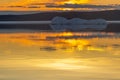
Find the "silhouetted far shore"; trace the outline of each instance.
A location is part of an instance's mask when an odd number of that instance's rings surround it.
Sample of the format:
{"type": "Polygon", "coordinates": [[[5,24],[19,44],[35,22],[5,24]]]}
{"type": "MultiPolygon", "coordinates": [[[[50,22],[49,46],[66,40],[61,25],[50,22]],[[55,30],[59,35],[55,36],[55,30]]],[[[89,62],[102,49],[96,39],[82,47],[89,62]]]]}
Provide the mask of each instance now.
{"type": "MultiPolygon", "coordinates": [[[[22,15],[0,15],[0,21],[41,21],[52,20],[54,17],[59,16],[64,17],[68,19],[74,18],[89,19],[104,19],[110,21],[118,20],[119,22],[120,18],[120,10],[111,10],[107,11],[102,11],[86,12],[70,11],[66,12],[68,11],[64,12],[45,12],[32,14],[22,15]]],[[[8,28],[13,29],[13,28],[17,29],[26,29],[41,30],[51,30],[50,26],[48,25],[0,25],[0,29],[10,29],[8,28]]],[[[103,31],[110,32],[120,32],[120,24],[109,24],[106,29],[106,30],[103,31]]]]}

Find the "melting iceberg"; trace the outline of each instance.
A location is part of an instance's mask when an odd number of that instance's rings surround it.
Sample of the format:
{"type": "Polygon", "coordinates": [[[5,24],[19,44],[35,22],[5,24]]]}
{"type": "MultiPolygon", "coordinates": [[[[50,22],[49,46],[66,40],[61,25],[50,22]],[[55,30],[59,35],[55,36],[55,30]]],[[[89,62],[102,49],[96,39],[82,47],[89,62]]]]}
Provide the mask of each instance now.
{"type": "Polygon", "coordinates": [[[52,21],[51,25],[50,25],[53,30],[58,31],[72,30],[72,31],[87,30],[103,30],[107,27],[107,23],[106,20],[102,19],[87,20],[82,19],[78,18],[74,18],[69,20],[63,17],[56,17],[52,19],[52,21]]]}

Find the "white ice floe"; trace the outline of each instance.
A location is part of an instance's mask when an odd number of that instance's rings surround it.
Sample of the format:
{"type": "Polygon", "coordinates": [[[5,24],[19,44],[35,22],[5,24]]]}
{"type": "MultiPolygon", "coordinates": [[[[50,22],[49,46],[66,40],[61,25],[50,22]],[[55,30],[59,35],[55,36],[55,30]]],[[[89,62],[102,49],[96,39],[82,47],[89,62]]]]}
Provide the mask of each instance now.
{"type": "Polygon", "coordinates": [[[107,26],[109,24],[120,24],[120,21],[108,21],[104,19],[95,19],[87,20],[78,18],[68,19],[67,19],[63,17],[54,17],[52,20],[48,21],[0,21],[0,24],[5,25],[11,25],[12,23],[12,25],[27,24],[37,24],[41,25],[45,24],[50,25],[51,28],[55,31],[61,31],[70,30],[74,31],[83,30],[104,30],[107,26]]]}
{"type": "Polygon", "coordinates": [[[66,18],[62,17],[56,17],[52,19],[52,24],[51,25],[52,29],[56,31],[57,30],[61,30],[59,31],[63,30],[61,31],[66,30],[71,30],[75,31],[80,30],[104,30],[107,26],[108,23],[105,21],[107,20],[101,19],[87,20],[78,18],[75,18],[68,20],[66,18]]]}

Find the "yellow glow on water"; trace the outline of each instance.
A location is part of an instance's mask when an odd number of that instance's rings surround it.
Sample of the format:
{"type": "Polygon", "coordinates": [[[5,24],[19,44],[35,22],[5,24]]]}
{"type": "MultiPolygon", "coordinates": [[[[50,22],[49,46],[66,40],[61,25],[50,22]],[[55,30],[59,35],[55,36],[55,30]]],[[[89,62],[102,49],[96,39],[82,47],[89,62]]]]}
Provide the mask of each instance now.
{"type": "Polygon", "coordinates": [[[120,75],[119,77],[120,71],[120,42],[120,34],[118,33],[97,33],[91,32],[93,33],[87,32],[76,33],[66,32],[43,32],[39,33],[1,33],[0,36],[0,74],[3,80],[18,80],[22,79],[23,80],[29,79],[30,80],[40,80],[38,79],[44,80],[48,80],[52,79],[59,80],[57,79],[72,80],[79,80],[79,79],[83,80],[87,80],[91,79],[94,80],[104,78],[104,80],[108,80],[111,79],[116,80],[120,80],[120,75]],[[101,38],[102,37],[94,38],[87,38],[92,35],[96,35],[97,34],[102,35],[105,37],[101,38]],[[80,38],[76,38],[75,36],[80,36],[80,38]],[[104,35],[109,35],[111,36],[107,37],[104,35]],[[114,37],[109,37],[112,36],[114,37]],[[28,76],[25,75],[27,74],[28,76]]]}
{"type": "Polygon", "coordinates": [[[38,67],[36,68],[42,67],[50,69],[64,70],[70,70],[83,69],[87,69],[92,67],[85,65],[88,63],[84,64],[83,65],[84,62],[88,62],[89,64],[89,61],[85,61],[78,59],[52,59],[48,61],[46,60],[42,60],[45,62],[41,64],[42,63],[38,61],[38,62],[33,63],[33,66],[38,67]],[[77,63],[81,63],[82,64],[79,64],[77,63]]]}
{"type": "Polygon", "coordinates": [[[73,33],[71,32],[64,32],[61,34],[58,35],[60,36],[73,36],[73,33]]]}
{"type": "Polygon", "coordinates": [[[86,70],[91,68],[94,66],[89,66],[87,65],[91,62],[90,61],[81,59],[67,58],[69,59],[34,59],[22,60],[6,60],[0,61],[1,65],[0,63],[0,68],[3,67],[20,68],[18,67],[20,67],[24,69],[26,67],[33,69],[47,69],[50,70],[48,69],[61,70],[74,70],[72,71],[77,70],[84,70],[82,69],[86,70]],[[14,63],[12,62],[14,61],[14,63]],[[7,64],[4,64],[5,63],[7,64]]]}
{"type": "Polygon", "coordinates": [[[89,41],[85,40],[79,40],[73,39],[69,39],[64,41],[72,45],[73,46],[80,45],[84,45],[82,46],[87,45],[89,44],[89,41]]]}
{"type": "Polygon", "coordinates": [[[61,10],[66,11],[70,11],[75,9],[69,8],[64,8],[61,10]]]}
{"type": "MultiPolygon", "coordinates": [[[[45,47],[45,49],[48,49],[50,47],[54,48],[58,50],[60,49],[64,49],[64,51],[71,52],[73,52],[77,50],[81,51],[84,50],[95,51],[99,51],[110,50],[108,49],[109,47],[112,48],[111,46],[107,46],[105,49],[100,47],[94,46],[97,44],[102,45],[102,43],[105,44],[111,44],[112,41],[110,41],[108,42],[107,40],[109,39],[104,39],[100,41],[99,40],[98,38],[95,38],[91,40],[89,39],[78,39],[80,38],[75,39],[74,37],[75,35],[79,36],[78,35],[82,37],[82,36],[86,36],[86,38],[89,34],[90,36],[90,33],[81,33],[77,34],[77,33],[66,32],[63,32],[59,33],[37,33],[31,34],[33,33],[28,34],[30,33],[25,33],[11,34],[7,35],[9,34],[0,34],[0,39],[1,37],[0,41],[6,42],[15,43],[25,46],[36,46],[45,47]],[[107,41],[107,42],[109,43],[103,43],[105,42],[107,41]]],[[[113,35],[115,34],[111,34],[109,35],[113,35]]]]}

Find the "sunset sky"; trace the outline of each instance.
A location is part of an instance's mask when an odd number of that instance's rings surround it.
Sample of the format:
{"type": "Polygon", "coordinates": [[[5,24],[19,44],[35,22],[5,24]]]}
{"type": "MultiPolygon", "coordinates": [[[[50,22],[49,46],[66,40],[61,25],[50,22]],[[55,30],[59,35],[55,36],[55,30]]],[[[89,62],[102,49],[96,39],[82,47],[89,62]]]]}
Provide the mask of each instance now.
{"type": "Polygon", "coordinates": [[[1,33],[0,36],[0,76],[0,80],[120,80],[120,75],[119,77],[120,71],[120,38],[119,38],[115,36],[120,36],[120,34],[118,33],[92,33],[82,32],[78,33],[64,32],[57,33],[53,32],[43,32],[41,33],[1,33]],[[68,38],[62,38],[49,39],[46,37],[63,36],[70,36],[75,35],[80,36],[81,34],[81,38],[74,39],[72,38],[66,39],[68,38]],[[101,36],[102,35],[104,37],[90,38],[87,37],[91,35],[97,35],[101,36]],[[82,35],[84,35],[84,38],[82,38],[82,35]],[[105,36],[110,35],[107,37],[105,36]]]}
{"type": "Polygon", "coordinates": [[[62,10],[59,8],[55,8],[57,7],[51,8],[45,6],[48,5],[54,5],[52,4],[58,5],[71,4],[75,4],[73,5],[77,4],[82,5],[80,4],[84,5],[83,4],[87,5],[85,4],[90,5],[115,5],[113,4],[118,5],[120,5],[120,0],[0,0],[0,9],[1,11],[12,10],[18,11],[19,10],[24,10],[22,11],[27,10],[62,10]]]}

